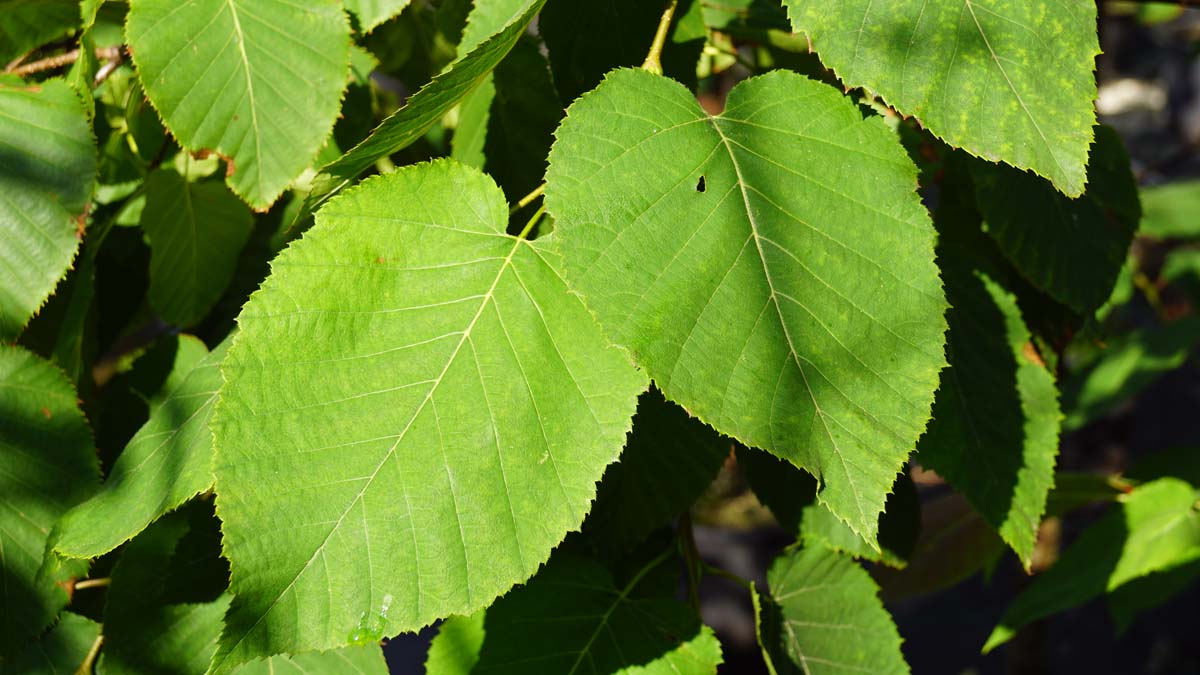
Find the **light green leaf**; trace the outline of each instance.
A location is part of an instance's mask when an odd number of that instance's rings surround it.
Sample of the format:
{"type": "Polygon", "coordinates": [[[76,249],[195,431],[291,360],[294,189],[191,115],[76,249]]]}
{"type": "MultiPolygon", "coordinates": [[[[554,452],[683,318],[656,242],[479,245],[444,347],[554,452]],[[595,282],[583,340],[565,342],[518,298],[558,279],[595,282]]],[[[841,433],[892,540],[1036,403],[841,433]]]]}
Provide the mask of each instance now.
{"type": "Polygon", "coordinates": [[[0,67],[17,57],[56,38],[66,35],[70,30],[80,25],[81,19],[79,0],[0,0],[0,67]]]}
{"type": "Polygon", "coordinates": [[[369,33],[376,27],[399,14],[410,4],[411,0],[344,0],[344,6],[356,15],[362,33],[369,33]]]}
{"type": "Polygon", "coordinates": [[[1047,572],[1039,576],[1013,603],[984,646],[985,653],[1010,639],[1020,627],[1032,621],[1075,606],[1153,573],[1169,571],[1200,560],[1200,514],[1197,491],[1189,484],[1174,478],[1162,478],[1137,488],[1119,505],[1082,533],[1047,572]]]}
{"type": "Polygon", "coordinates": [[[645,565],[624,583],[618,583],[608,569],[591,559],[570,554],[559,554],[525,586],[515,589],[486,610],[469,617],[455,617],[446,622],[432,644],[426,668],[429,675],[466,675],[483,672],[522,675],[533,672],[546,673],[612,675],[714,675],[722,659],[721,646],[709,627],[701,625],[694,612],[674,598],[679,576],[674,559],[659,557],[645,565]]]}
{"type": "Polygon", "coordinates": [[[0,675],[63,675],[76,672],[85,659],[100,633],[100,625],[92,620],[70,612],[63,612],[55,626],[10,661],[0,661],[0,675]]]}
{"type": "Polygon", "coordinates": [[[12,77],[0,76],[0,238],[5,243],[0,249],[0,341],[14,338],[49,296],[69,268],[79,246],[84,216],[97,172],[95,143],[83,108],[74,91],[63,80],[56,79],[29,86],[12,77]]]}
{"type": "Polygon", "coordinates": [[[131,4],[126,27],[127,39],[147,95],[181,145],[190,151],[212,150],[227,158],[227,184],[254,208],[265,210],[310,163],[328,137],[338,114],[342,92],[346,85],[349,60],[349,23],[339,1],[313,0],[298,4],[282,0],[142,0],[131,4]]]}
{"type": "Polygon", "coordinates": [[[486,610],[481,610],[469,616],[453,616],[445,620],[438,628],[438,632],[430,644],[425,664],[425,674],[432,675],[470,674],[478,663],[480,650],[485,638],[484,625],[486,610]]]}
{"type": "Polygon", "coordinates": [[[159,169],[146,178],[146,204],[139,221],[149,240],[151,251],[149,300],[164,320],[172,324],[188,326],[199,322],[217,301],[232,279],[238,255],[252,231],[253,219],[250,210],[223,185],[215,182],[190,182],[172,169],[159,169]]]}
{"type": "Polygon", "coordinates": [[[1200,237],[1200,219],[1195,215],[1200,212],[1200,180],[1187,180],[1174,183],[1143,188],[1140,193],[1143,213],[1140,229],[1141,234],[1160,239],[1190,239],[1200,237]]]}
{"type": "Polygon", "coordinates": [[[652,389],[641,396],[631,433],[619,461],[608,468],[598,489],[597,500],[584,526],[584,531],[602,552],[621,553],[631,549],[653,531],[686,512],[713,480],[731,451],[732,443],[679,407],[665,400],[657,389],[652,389]]]}
{"type": "Polygon", "coordinates": [[[817,675],[836,673],[909,673],[900,649],[901,639],[891,618],[877,597],[877,587],[866,572],[851,560],[820,547],[807,547],[785,553],[773,563],[768,573],[769,594],[752,593],[759,636],[764,658],[772,675],[800,674],[817,675]]]}
{"type": "Polygon", "coordinates": [[[962,493],[1011,547],[1028,570],[1049,492],[1053,485],[1061,417],[1055,382],[1038,355],[1014,294],[999,283],[977,251],[990,243],[975,229],[973,237],[958,239],[946,231],[938,250],[949,300],[947,350],[950,366],[942,372],[942,382],[933,406],[933,418],[918,446],[918,458],[922,465],[938,473],[962,493]]]}
{"type": "Polygon", "coordinates": [[[381,123],[367,138],[334,162],[324,167],[316,178],[302,211],[309,214],[336,193],[348,185],[359,175],[378,160],[406,147],[418,139],[485,79],[519,39],[546,0],[532,0],[524,14],[470,52],[462,56],[410,98],[405,105],[381,123]]]}
{"type": "Polygon", "coordinates": [[[1122,141],[1110,127],[1099,126],[1088,169],[1088,191],[1077,199],[1068,199],[1044,181],[1030,174],[1002,166],[976,162],[971,167],[979,209],[985,221],[984,229],[995,239],[1004,253],[1024,276],[1055,299],[1082,314],[1091,313],[1109,298],[1128,251],[1141,214],[1136,185],[1122,141]]]}
{"type": "Polygon", "coordinates": [[[768,30],[777,30],[790,32],[790,27],[785,9],[778,0],[724,0],[717,2],[700,0],[697,4],[701,6],[702,14],[706,25],[726,34],[760,34],[768,30]]]}
{"type": "MultiPolygon", "coordinates": [[[[58,524],[53,548],[63,555],[79,558],[97,557],[117,547],[160,517],[211,486],[212,436],[208,425],[218,390],[222,383],[219,367],[228,344],[227,340],[186,372],[186,376],[172,388],[162,401],[155,404],[148,419],[119,456],[99,493],[66,514],[58,524]]],[[[186,337],[190,341],[200,342],[194,338],[186,337]]]]}
{"type": "Polygon", "coordinates": [[[1063,408],[1066,413],[1062,428],[1069,430],[1077,429],[1107,413],[1115,406],[1140,392],[1163,374],[1184,365],[1194,345],[1200,344],[1200,317],[1192,315],[1162,326],[1153,326],[1137,330],[1112,341],[1098,361],[1087,369],[1072,376],[1063,384],[1063,408]]]}
{"type": "Polygon", "coordinates": [[[834,90],[793,73],[778,71],[742,82],[730,93],[724,115],[708,117],[684,86],[640,70],[618,70],[569,109],[550,156],[546,195],[570,285],[581,293],[613,341],[629,350],[667,396],[719,431],[783,457],[821,477],[820,500],[870,542],[888,491],[926,423],[943,358],[945,302],[933,258],[933,227],[915,192],[917,170],[880,118],[864,118],[854,104],[834,90]]]}
{"type": "Polygon", "coordinates": [[[1087,178],[1085,172],[1095,119],[1095,58],[1099,53],[1096,4],[1088,0],[891,0],[784,0],[795,29],[808,35],[821,60],[850,87],[866,87],[903,113],[917,118],[933,135],[976,156],[1030,170],[1051,180],[1058,189],[1071,197],[1082,194],[1087,178]]]}
{"type": "Polygon", "coordinates": [[[59,369],[20,348],[0,346],[0,507],[0,628],[0,657],[11,654],[48,625],[69,599],[65,589],[58,584],[66,581],[71,569],[56,570],[54,574],[40,574],[49,530],[62,513],[93,493],[99,480],[99,469],[88,423],[77,404],[75,390],[59,369]]]}
{"type": "Polygon", "coordinates": [[[549,246],[504,235],[508,209],[496,184],[476,170],[445,160],[373,178],[322,209],[312,230],[273,261],[273,273],[242,311],[239,333],[222,368],[226,380],[214,420],[217,491],[235,599],[213,672],[262,655],[329,648],[421,628],[441,616],[471,613],[532,574],[568,532],[578,528],[595,494],[595,483],[621,450],[645,377],[605,341],[579,298],[568,292],[549,246]]]}
{"type": "Polygon", "coordinates": [[[534,0],[475,0],[466,21],[457,51],[460,57],[467,55],[493,36],[503,31],[505,27],[522,20],[522,15],[526,14],[532,6],[542,4],[534,0]]]}

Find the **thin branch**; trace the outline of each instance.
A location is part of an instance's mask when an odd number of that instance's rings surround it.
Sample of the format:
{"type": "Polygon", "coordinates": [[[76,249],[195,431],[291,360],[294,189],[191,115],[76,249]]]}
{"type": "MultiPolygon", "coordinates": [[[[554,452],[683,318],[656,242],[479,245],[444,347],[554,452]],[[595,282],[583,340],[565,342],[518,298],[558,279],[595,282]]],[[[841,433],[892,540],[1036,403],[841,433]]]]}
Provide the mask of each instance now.
{"type": "Polygon", "coordinates": [[[537,210],[524,227],[519,234],[518,238],[523,239],[527,238],[534,226],[541,218],[545,212],[545,206],[543,205],[537,210]]]}
{"type": "Polygon", "coordinates": [[[74,586],[75,590],[81,590],[89,588],[108,587],[111,582],[111,578],[107,577],[102,578],[88,579],[77,582],[74,586]]]}
{"type": "Polygon", "coordinates": [[[510,210],[510,215],[519,211],[542,195],[544,193],[546,186],[544,182],[528,194],[520,199],[510,210]]]}
{"type": "Polygon", "coordinates": [[[679,0],[671,0],[661,17],[654,39],[647,56],[641,68],[655,74],[660,75],[664,72],[661,63],[661,55],[677,4],[679,0]]]}
{"type": "MultiPolygon", "coordinates": [[[[75,63],[80,55],[80,49],[73,49],[64,53],[45,58],[22,65],[18,62],[10,63],[4,72],[23,77],[29,75],[55,69],[75,63]]],[[[95,49],[95,53],[98,59],[109,61],[121,59],[121,47],[104,47],[95,49]]]]}

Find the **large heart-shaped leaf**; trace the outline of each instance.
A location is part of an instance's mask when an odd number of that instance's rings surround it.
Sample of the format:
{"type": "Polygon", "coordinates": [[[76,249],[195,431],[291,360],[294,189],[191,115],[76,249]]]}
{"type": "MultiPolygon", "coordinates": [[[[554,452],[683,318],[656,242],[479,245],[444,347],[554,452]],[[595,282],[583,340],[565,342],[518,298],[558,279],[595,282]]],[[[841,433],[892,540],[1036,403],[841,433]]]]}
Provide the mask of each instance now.
{"type": "Polygon", "coordinates": [[[1035,171],[1071,197],[1082,193],[1087,179],[1085,170],[1095,117],[1095,57],[1098,53],[1096,2],[1087,0],[784,0],[796,31],[806,32],[819,56],[848,86],[869,88],[905,114],[914,116],[936,136],[979,157],[1035,171]]]}
{"type": "Polygon", "coordinates": [[[606,342],[579,298],[568,292],[547,245],[506,236],[507,208],[500,190],[483,174],[452,161],[406,168],[367,182],[323,208],[313,229],[273,262],[273,272],[239,317],[240,332],[222,367],[226,380],[214,419],[218,504],[235,595],[214,667],[218,674],[249,658],[277,653],[329,648],[421,628],[441,616],[471,613],[534,572],[568,531],[578,528],[595,494],[595,482],[619,453],[646,378],[606,342]]]}
{"type": "Polygon", "coordinates": [[[821,500],[869,541],[874,539],[878,517],[896,475],[924,427],[944,360],[945,302],[933,258],[933,227],[914,190],[917,171],[880,118],[865,119],[854,105],[831,88],[783,70],[743,82],[730,93],[725,114],[710,118],[683,86],[642,71],[620,70],[570,108],[550,157],[545,203],[559,227],[566,274],[615,342],[628,348],[670,398],[722,432],[786,458],[822,478],[821,500]]]}
{"type": "Polygon", "coordinates": [[[318,0],[296,3],[285,0],[141,0],[131,4],[127,22],[127,38],[146,93],[175,137],[187,150],[212,150],[228,157],[227,183],[254,208],[268,208],[295,177],[307,168],[327,138],[337,116],[349,66],[349,23],[339,1],[318,0]]]}
{"type": "Polygon", "coordinates": [[[16,78],[0,77],[0,238],[4,242],[0,249],[0,340],[14,338],[43,303],[67,271],[78,248],[82,229],[82,218],[91,194],[96,172],[95,144],[83,107],[73,90],[61,80],[49,80],[36,85],[26,85],[16,78]]]}

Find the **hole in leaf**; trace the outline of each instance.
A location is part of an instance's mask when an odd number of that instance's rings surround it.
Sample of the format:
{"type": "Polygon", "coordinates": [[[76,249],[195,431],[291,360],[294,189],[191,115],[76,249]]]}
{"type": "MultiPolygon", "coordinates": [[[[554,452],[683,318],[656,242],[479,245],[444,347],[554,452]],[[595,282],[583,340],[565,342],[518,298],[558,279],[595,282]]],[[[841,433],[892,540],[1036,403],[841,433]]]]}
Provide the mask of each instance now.
{"type": "Polygon", "coordinates": [[[701,175],[696,186],[696,191],[702,193],[706,191],[706,187],[705,176],[701,175]]]}

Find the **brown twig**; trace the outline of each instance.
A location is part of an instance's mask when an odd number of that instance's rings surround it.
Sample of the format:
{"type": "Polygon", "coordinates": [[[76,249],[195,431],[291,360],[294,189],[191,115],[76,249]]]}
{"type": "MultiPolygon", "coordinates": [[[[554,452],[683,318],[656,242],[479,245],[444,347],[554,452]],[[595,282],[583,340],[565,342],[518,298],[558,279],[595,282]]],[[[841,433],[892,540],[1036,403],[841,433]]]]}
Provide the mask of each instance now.
{"type": "MultiPolygon", "coordinates": [[[[21,65],[19,61],[6,67],[5,72],[23,77],[28,75],[58,68],[72,64],[77,61],[81,51],[77,48],[67,52],[21,65]]],[[[119,60],[121,56],[121,47],[104,47],[94,50],[97,58],[109,61],[119,60]]]]}

